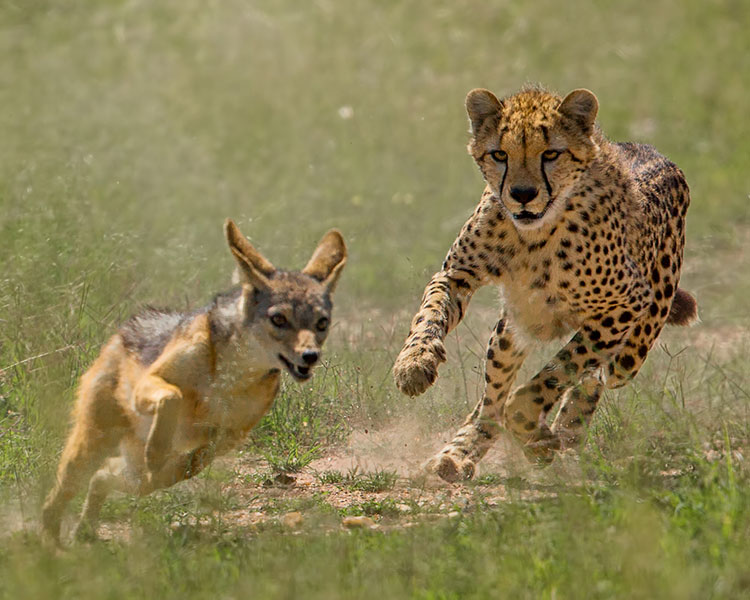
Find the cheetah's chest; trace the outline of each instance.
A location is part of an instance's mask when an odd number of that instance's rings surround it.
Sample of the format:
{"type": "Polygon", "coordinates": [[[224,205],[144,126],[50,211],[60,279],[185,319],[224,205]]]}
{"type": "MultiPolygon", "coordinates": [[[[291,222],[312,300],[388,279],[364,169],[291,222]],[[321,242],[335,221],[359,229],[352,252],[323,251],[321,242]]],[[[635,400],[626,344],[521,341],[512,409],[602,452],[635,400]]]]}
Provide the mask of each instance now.
{"type": "Polygon", "coordinates": [[[580,326],[580,319],[567,303],[566,297],[557,286],[558,280],[553,272],[547,272],[545,276],[540,276],[539,271],[521,268],[514,271],[512,275],[501,287],[501,294],[506,311],[519,332],[525,335],[532,340],[549,341],[562,337],[580,326]]]}

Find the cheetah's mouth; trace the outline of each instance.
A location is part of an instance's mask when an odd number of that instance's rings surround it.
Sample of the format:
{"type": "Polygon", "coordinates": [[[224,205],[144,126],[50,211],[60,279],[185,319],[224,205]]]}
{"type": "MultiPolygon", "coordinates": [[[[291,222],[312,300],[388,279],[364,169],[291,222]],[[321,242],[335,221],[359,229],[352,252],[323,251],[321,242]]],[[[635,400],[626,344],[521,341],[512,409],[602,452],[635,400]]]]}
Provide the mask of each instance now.
{"type": "Polygon", "coordinates": [[[540,212],[536,213],[527,210],[523,210],[517,213],[512,213],[513,220],[519,222],[522,224],[529,224],[539,220],[546,214],[554,199],[550,199],[545,206],[540,212]]]}
{"type": "Polygon", "coordinates": [[[295,380],[300,381],[304,381],[310,378],[312,374],[310,368],[306,366],[300,366],[293,363],[287,359],[282,354],[278,354],[278,357],[295,380]]]}

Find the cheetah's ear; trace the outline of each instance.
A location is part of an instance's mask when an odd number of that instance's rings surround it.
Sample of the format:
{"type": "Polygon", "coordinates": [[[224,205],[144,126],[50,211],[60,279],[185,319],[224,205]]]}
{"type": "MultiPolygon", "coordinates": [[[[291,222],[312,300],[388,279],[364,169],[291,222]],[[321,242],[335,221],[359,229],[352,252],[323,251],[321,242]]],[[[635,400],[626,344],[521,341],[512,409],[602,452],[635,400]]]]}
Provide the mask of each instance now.
{"type": "Polygon", "coordinates": [[[502,110],[503,105],[491,91],[482,88],[470,91],[467,96],[465,102],[465,106],[471,125],[471,131],[473,135],[477,135],[481,127],[488,118],[499,116],[502,110]]]}
{"type": "Polygon", "coordinates": [[[595,95],[590,91],[586,89],[576,89],[568,94],[562,101],[557,109],[562,115],[570,119],[579,125],[583,130],[587,134],[591,133],[598,111],[598,101],[595,95]]]}
{"type": "Polygon", "coordinates": [[[239,282],[248,283],[258,289],[266,289],[270,287],[269,279],[276,271],[275,267],[255,249],[231,219],[227,219],[224,226],[225,236],[230,249],[237,263],[239,272],[239,282]]]}

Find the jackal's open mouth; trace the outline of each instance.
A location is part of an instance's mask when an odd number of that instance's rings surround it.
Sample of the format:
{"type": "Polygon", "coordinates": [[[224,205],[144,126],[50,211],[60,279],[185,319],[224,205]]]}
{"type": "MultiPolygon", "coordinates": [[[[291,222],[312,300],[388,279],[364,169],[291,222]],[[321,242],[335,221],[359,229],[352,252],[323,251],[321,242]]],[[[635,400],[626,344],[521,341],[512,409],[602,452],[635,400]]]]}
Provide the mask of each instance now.
{"type": "Polygon", "coordinates": [[[286,367],[291,375],[298,381],[303,381],[309,379],[312,375],[310,367],[304,366],[300,366],[296,365],[284,357],[283,355],[279,354],[278,356],[281,361],[286,367]]]}

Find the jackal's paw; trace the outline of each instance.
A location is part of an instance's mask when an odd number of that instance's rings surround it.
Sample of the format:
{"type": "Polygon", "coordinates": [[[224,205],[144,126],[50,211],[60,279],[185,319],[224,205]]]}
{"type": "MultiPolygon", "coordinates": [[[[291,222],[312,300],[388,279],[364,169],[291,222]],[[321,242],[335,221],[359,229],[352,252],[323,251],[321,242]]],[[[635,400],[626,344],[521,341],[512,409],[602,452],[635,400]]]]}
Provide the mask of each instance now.
{"type": "Polygon", "coordinates": [[[146,445],[145,452],[145,458],[147,470],[153,473],[159,472],[167,461],[169,452],[164,451],[158,444],[152,443],[150,439],[146,445]]]}
{"type": "Polygon", "coordinates": [[[423,467],[426,472],[438,475],[443,480],[451,483],[473,479],[476,468],[474,463],[470,460],[466,459],[460,459],[444,451],[427,461],[423,467]]]}
{"type": "Polygon", "coordinates": [[[410,348],[409,341],[398,357],[393,368],[394,379],[399,390],[408,396],[415,396],[424,392],[437,378],[439,364],[446,361],[446,352],[443,342],[437,338],[427,341],[423,341],[410,348]]]}

